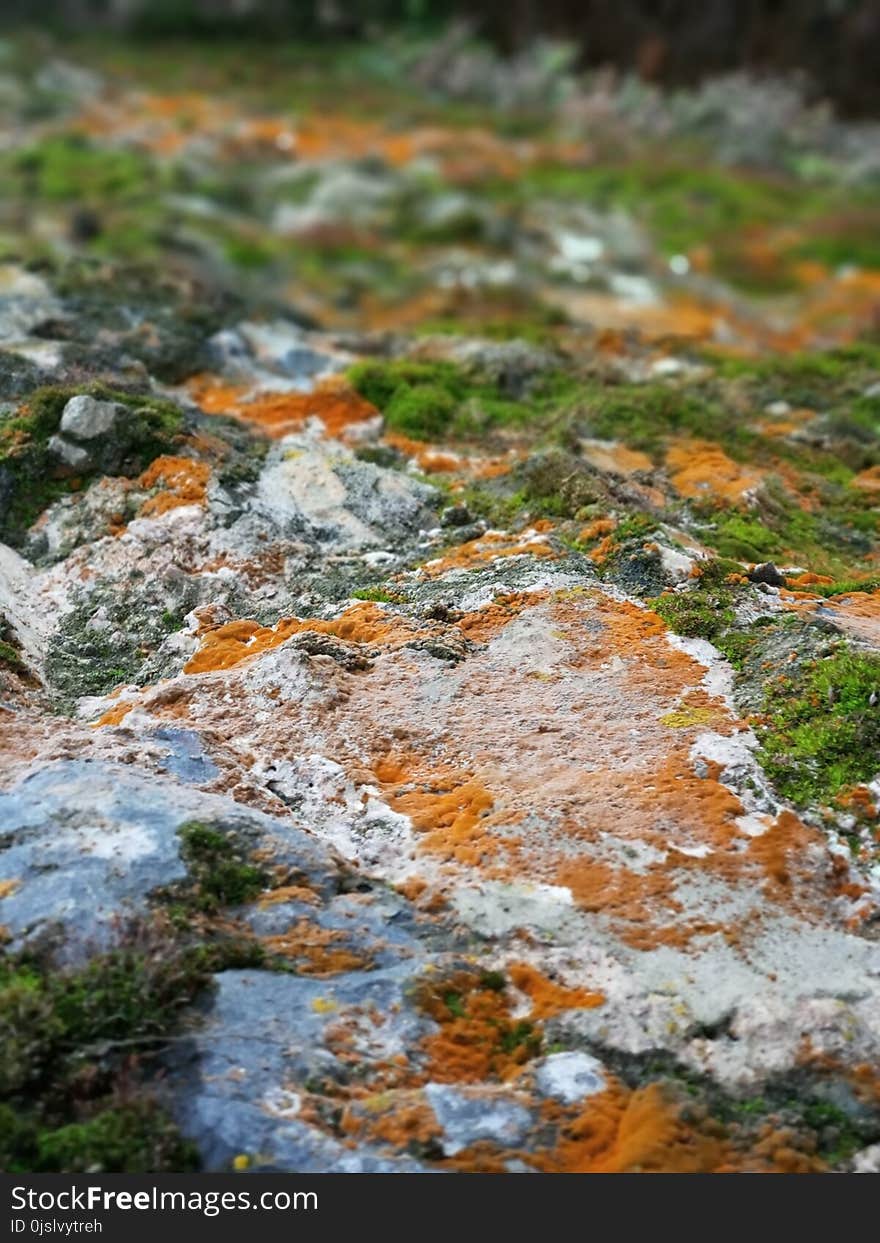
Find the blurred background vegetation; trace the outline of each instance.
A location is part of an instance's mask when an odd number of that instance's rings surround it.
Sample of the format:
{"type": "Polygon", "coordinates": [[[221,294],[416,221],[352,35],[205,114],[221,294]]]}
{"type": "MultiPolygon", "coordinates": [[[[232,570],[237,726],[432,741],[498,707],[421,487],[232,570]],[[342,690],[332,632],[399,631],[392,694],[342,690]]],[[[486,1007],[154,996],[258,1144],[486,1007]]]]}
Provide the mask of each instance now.
{"type": "Polygon", "coordinates": [[[777,74],[799,71],[812,93],[832,100],[843,115],[876,115],[880,107],[880,0],[356,0],[138,0],[3,0],[1,22],[84,32],[105,30],[145,37],[227,38],[232,34],[254,38],[294,38],[303,41],[378,38],[396,31],[415,36],[452,31],[482,38],[508,55],[524,50],[539,37],[569,41],[579,68],[609,65],[664,84],[694,84],[706,76],[740,69],[777,74]]]}

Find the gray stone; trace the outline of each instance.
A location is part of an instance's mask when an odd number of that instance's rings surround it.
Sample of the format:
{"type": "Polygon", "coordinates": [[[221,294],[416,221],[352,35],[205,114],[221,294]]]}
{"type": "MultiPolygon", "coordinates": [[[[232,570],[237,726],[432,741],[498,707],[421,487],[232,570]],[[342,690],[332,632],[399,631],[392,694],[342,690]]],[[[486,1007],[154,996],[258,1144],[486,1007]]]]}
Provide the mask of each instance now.
{"type": "Polygon", "coordinates": [[[107,434],[113,427],[122,408],[116,403],[98,400],[85,394],[80,394],[70,399],[65,406],[61,417],[60,428],[61,432],[78,440],[91,440],[107,434]]]}
{"type": "Polygon", "coordinates": [[[536,1087],[541,1094],[567,1104],[573,1104],[580,1100],[603,1091],[607,1085],[604,1068],[598,1059],[580,1051],[568,1051],[549,1055],[538,1067],[535,1073],[536,1087]]]}
{"type": "Polygon", "coordinates": [[[364,1143],[354,1151],[298,1117],[302,1090],[314,1091],[322,1081],[346,1080],[349,1066],[328,1047],[327,1036],[345,1018],[358,1031],[353,1040],[363,1053],[378,1059],[392,1051],[415,1048],[426,1022],[406,1006],[404,990],[408,972],[403,966],[381,971],[348,973],[324,980],[254,970],[226,972],[216,977],[216,990],[187,1041],[177,1045],[168,1057],[170,1105],[184,1134],[198,1145],[206,1171],[228,1170],[236,1156],[247,1155],[254,1170],[295,1170],[302,1173],[347,1172],[416,1172],[422,1167],[406,1156],[389,1157],[364,1143]]]}
{"type": "Polygon", "coordinates": [[[90,452],[83,447],[56,434],[51,437],[48,442],[48,450],[60,459],[62,463],[73,470],[84,470],[90,468],[93,462],[90,452]]]}
{"type": "Polygon", "coordinates": [[[3,877],[13,888],[0,903],[0,920],[8,929],[14,949],[60,929],[64,935],[63,955],[70,960],[113,944],[115,929],[128,918],[144,913],[150,893],[185,877],[187,871],[179,853],[178,828],[194,818],[238,832],[268,853],[272,860],[301,872],[318,892],[333,893],[338,879],[338,866],[331,851],[289,820],[278,820],[242,806],[225,797],[201,793],[125,766],[77,760],[57,762],[30,774],[10,791],[0,794],[0,843],[3,877]]]}
{"type": "Polygon", "coordinates": [[[430,1083],[425,1087],[425,1094],[443,1131],[442,1145],[445,1155],[452,1156],[480,1140],[492,1141],[503,1147],[511,1147],[520,1143],[534,1122],[530,1112],[517,1102],[491,1091],[469,1091],[446,1084],[430,1083]]]}

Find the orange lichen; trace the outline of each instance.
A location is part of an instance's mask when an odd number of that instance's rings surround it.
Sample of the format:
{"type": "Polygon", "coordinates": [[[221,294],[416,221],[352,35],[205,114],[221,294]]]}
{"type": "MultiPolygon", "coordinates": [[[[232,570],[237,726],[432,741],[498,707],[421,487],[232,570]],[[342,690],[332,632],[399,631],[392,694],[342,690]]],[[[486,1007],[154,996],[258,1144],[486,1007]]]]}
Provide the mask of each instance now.
{"type": "Polygon", "coordinates": [[[282,619],[272,627],[266,627],[253,620],[236,620],[216,627],[205,632],[199,649],[183,669],[187,673],[201,673],[230,668],[259,653],[279,646],[293,636],[306,631],[335,636],[353,643],[377,644],[384,647],[399,647],[422,633],[414,624],[399,615],[385,612],[376,604],[365,602],[350,607],[340,617],[331,620],[290,618],[282,619]]]}
{"type": "Polygon", "coordinates": [[[850,481],[850,486],[871,495],[880,493],[880,465],[876,465],[862,471],[850,481]]]}
{"type": "Polygon", "coordinates": [[[461,473],[471,480],[494,478],[509,473],[516,460],[516,454],[499,457],[486,457],[463,454],[412,439],[398,433],[386,433],[384,437],[385,442],[415,462],[420,469],[427,474],[438,473],[461,473]]]}
{"type": "Polygon", "coordinates": [[[403,1089],[357,1100],[356,1108],[349,1104],[343,1112],[339,1125],[344,1133],[375,1142],[390,1144],[397,1150],[404,1150],[412,1144],[424,1146],[440,1138],[442,1132],[435,1115],[419,1089],[403,1089]]]}
{"type": "Polygon", "coordinates": [[[164,455],[155,459],[136,481],[142,488],[151,488],[163,483],[166,489],[145,500],[140,509],[141,516],[155,516],[181,506],[204,503],[211,470],[208,464],[191,458],[164,455]]]}
{"type": "Polygon", "coordinates": [[[687,440],[672,445],[667,452],[666,463],[671,472],[671,483],[682,496],[702,498],[712,497],[736,504],[761,481],[761,474],[752,469],[748,469],[730,459],[719,445],[699,440],[687,440]]]}
{"type": "Polygon", "coordinates": [[[510,593],[496,597],[492,602],[473,612],[463,615],[456,623],[466,637],[476,642],[486,642],[499,632],[526,608],[538,604],[545,598],[547,593],[543,591],[510,593]]]}
{"type": "Polygon", "coordinates": [[[614,1083],[607,1091],[591,1098],[577,1119],[563,1125],[563,1136],[554,1151],[527,1158],[545,1172],[594,1173],[661,1172],[689,1173],[717,1171],[727,1158],[727,1151],[716,1127],[699,1130],[683,1120],[681,1106],[671,1098],[661,1085],[655,1083],[631,1093],[614,1083]]]}
{"type": "Polygon", "coordinates": [[[303,886],[291,885],[286,885],[264,892],[257,897],[258,904],[262,907],[295,901],[305,902],[311,905],[317,904],[320,900],[317,894],[312,890],[303,886]]]}
{"type": "Polygon", "coordinates": [[[519,1075],[527,1062],[537,1053],[540,1041],[533,1035],[530,1025],[518,1023],[510,1017],[510,1002],[505,990],[493,987],[476,976],[462,973],[423,985],[418,997],[419,1006],[439,1025],[438,1030],[424,1039],[422,1048],[427,1060],[426,1074],[434,1082],[473,1083],[488,1080],[507,1081],[519,1075]]]}
{"type": "Polygon", "coordinates": [[[608,536],[614,531],[617,525],[617,519],[605,517],[595,519],[580,530],[577,537],[579,542],[586,545],[608,536]]]}
{"type": "Polygon", "coordinates": [[[482,536],[464,543],[438,558],[433,559],[423,564],[421,571],[430,577],[436,577],[452,569],[465,568],[489,562],[499,558],[526,555],[542,558],[555,558],[559,555],[547,541],[545,533],[536,525],[518,534],[490,531],[482,536]]]}
{"type": "Polygon", "coordinates": [[[340,437],[349,426],[378,417],[378,410],[343,382],[335,378],[320,382],[311,393],[279,392],[260,392],[249,395],[247,389],[214,381],[208,376],[196,376],[190,382],[190,391],[195,401],[205,413],[229,415],[257,428],[271,438],[279,438],[301,429],[309,419],[320,419],[327,437],[340,437]]]}
{"type": "Polygon", "coordinates": [[[581,455],[601,472],[615,475],[628,476],[637,472],[653,470],[653,463],[647,454],[618,443],[586,440],[581,442],[581,455]]]}
{"type": "Polygon", "coordinates": [[[123,702],[115,705],[104,712],[93,724],[93,728],[99,728],[105,726],[113,726],[118,725],[134,706],[132,702],[123,702]]]}
{"type": "Polygon", "coordinates": [[[338,944],[345,936],[341,931],[323,928],[307,919],[300,919],[282,934],[263,937],[261,941],[268,953],[293,960],[298,974],[325,978],[348,971],[369,970],[373,964],[368,955],[358,953],[338,944]]]}
{"type": "Polygon", "coordinates": [[[531,1021],[549,1018],[568,1010],[594,1008],[604,1004],[605,998],[603,994],[580,988],[567,988],[549,979],[528,963],[509,963],[507,970],[513,984],[530,998],[532,1008],[529,1017],[531,1021]]]}
{"type": "Polygon", "coordinates": [[[388,757],[376,765],[376,777],[385,790],[387,800],[393,809],[409,816],[416,831],[421,834],[420,847],[446,858],[468,863],[477,863],[496,847],[487,836],[484,820],[493,807],[493,798],[480,781],[466,774],[447,771],[421,775],[408,768],[405,762],[388,757]]]}

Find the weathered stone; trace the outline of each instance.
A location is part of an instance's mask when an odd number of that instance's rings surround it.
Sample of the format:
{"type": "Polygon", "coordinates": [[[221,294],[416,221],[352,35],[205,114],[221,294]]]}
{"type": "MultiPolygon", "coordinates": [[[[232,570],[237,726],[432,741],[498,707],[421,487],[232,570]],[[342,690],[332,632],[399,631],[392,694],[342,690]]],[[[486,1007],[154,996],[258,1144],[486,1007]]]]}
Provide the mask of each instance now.
{"type": "Polygon", "coordinates": [[[63,409],[60,424],[60,430],[63,435],[72,437],[76,440],[91,440],[108,435],[112,430],[122,410],[116,403],[98,400],[85,394],[80,394],[70,399],[63,409]]]}

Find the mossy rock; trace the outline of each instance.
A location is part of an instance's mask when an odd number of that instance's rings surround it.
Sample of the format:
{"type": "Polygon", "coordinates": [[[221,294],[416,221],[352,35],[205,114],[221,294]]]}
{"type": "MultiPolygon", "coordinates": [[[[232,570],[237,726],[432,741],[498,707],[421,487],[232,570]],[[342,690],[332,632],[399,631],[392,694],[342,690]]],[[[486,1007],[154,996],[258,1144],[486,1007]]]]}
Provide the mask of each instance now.
{"type": "Polygon", "coordinates": [[[173,403],[144,394],[114,389],[98,382],[82,386],[54,386],[35,389],[15,414],[0,415],[0,539],[15,546],[21,543],[26,530],[45,508],[60,496],[77,488],[88,478],[103,473],[136,475],[161,453],[172,452],[183,427],[183,414],[173,403]],[[92,464],[78,477],[51,452],[48,442],[58,429],[66,403],[80,393],[117,404],[124,413],[110,435],[97,446],[92,464]]]}

